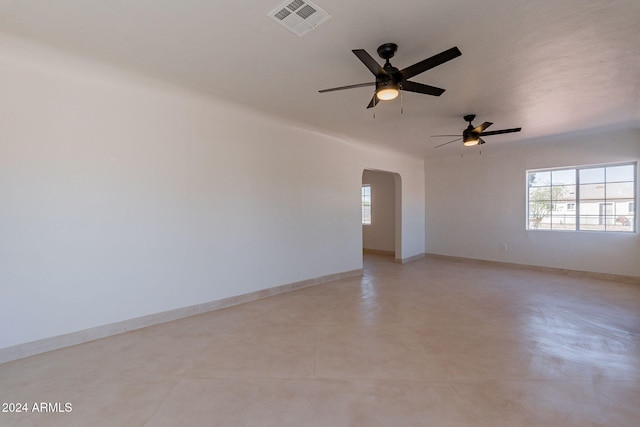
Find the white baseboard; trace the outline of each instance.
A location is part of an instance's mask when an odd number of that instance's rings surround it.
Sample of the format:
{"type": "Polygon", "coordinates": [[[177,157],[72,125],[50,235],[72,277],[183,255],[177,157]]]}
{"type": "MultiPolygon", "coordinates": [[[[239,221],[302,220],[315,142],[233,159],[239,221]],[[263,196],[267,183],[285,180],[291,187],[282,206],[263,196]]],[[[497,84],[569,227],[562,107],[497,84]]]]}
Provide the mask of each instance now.
{"type": "Polygon", "coordinates": [[[410,257],[402,258],[397,258],[393,261],[400,264],[404,264],[410,262],[416,261],[425,258],[425,254],[423,253],[421,254],[415,255],[410,257]]]}
{"type": "Polygon", "coordinates": [[[395,251],[391,250],[372,249],[370,248],[363,248],[363,253],[365,254],[369,254],[384,255],[395,256],[395,251]]]}
{"type": "Polygon", "coordinates": [[[640,277],[623,275],[575,270],[553,267],[540,266],[525,264],[469,258],[428,253],[426,254],[426,258],[448,260],[456,262],[460,262],[499,266],[537,271],[550,272],[567,276],[588,278],[640,285],[640,277]]]}
{"type": "MultiPolygon", "coordinates": [[[[363,254],[383,255],[388,256],[395,256],[395,251],[381,250],[377,249],[363,248],[363,254]]],[[[421,259],[425,257],[424,253],[405,258],[394,258],[394,262],[399,264],[403,264],[421,259]]]]}
{"type": "Polygon", "coordinates": [[[0,364],[46,352],[68,347],[122,333],[204,313],[252,301],[259,299],[345,278],[362,275],[364,269],[356,269],[274,287],[223,299],[139,317],[66,334],[8,347],[0,349],[0,364]]]}

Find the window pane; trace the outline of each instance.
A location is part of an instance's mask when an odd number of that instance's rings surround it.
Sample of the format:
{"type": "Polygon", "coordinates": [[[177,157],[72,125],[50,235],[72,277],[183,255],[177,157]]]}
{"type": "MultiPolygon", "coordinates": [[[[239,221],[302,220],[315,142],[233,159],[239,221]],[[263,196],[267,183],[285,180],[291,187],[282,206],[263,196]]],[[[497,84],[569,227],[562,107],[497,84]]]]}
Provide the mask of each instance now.
{"type": "Polygon", "coordinates": [[[613,200],[630,199],[627,201],[631,201],[634,197],[634,189],[633,182],[617,182],[609,183],[609,181],[606,185],[606,196],[607,200],[613,200]]]}
{"type": "Polygon", "coordinates": [[[604,201],[605,195],[605,186],[602,182],[597,184],[588,184],[580,185],[580,198],[582,202],[589,201],[604,201]]]}
{"type": "Polygon", "coordinates": [[[551,173],[552,185],[568,185],[576,183],[576,169],[568,169],[566,170],[560,170],[552,171],[551,173]]]}
{"type": "Polygon", "coordinates": [[[552,194],[551,187],[529,187],[529,228],[540,229],[546,229],[550,228],[550,217],[553,206],[551,199],[552,194]]]}
{"type": "Polygon", "coordinates": [[[582,169],[579,171],[580,175],[580,184],[595,183],[603,183],[605,180],[605,176],[604,174],[605,168],[590,168],[586,169],[582,169]]]}
{"type": "Polygon", "coordinates": [[[368,225],[366,224],[371,224],[371,220],[370,209],[366,208],[363,208],[363,217],[362,223],[368,225]]]}
{"type": "Polygon", "coordinates": [[[370,185],[362,185],[362,224],[371,224],[371,189],[370,185]]]}
{"type": "MultiPolygon", "coordinates": [[[[579,220],[580,228],[583,230],[596,230],[605,229],[600,225],[603,225],[600,216],[600,206],[604,199],[604,189],[602,189],[602,197],[591,197],[591,199],[585,199],[582,194],[585,194],[582,189],[589,186],[581,186],[581,198],[579,205],[580,215],[579,220]]],[[[591,189],[595,186],[591,184],[591,189]]]]}
{"type": "Polygon", "coordinates": [[[632,232],[635,230],[635,213],[634,209],[635,197],[635,165],[610,166],[606,168],[606,192],[607,202],[610,202],[612,206],[612,218],[607,218],[607,231],[632,232]]]}
{"type": "Polygon", "coordinates": [[[529,172],[528,177],[529,186],[547,186],[551,184],[551,171],[542,171],[540,172],[529,172]]]}
{"type": "Polygon", "coordinates": [[[544,187],[529,187],[529,201],[531,202],[542,201],[540,200],[550,201],[552,198],[551,187],[548,186],[544,187]]]}
{"type": "Polygon", "coordinates": [[[553,220],[553,230],[576,230],[576,222],[575,211],[570,212],[565,212],[561,214],[554,215],[553,220]]]}
{"type": "Polygon", "coordinates": [[[552,197],[554,201],[558,201],[575,200],[576,195],[575,194],[576,188],[575,190],[575,185],[554,185],[551,189],[552,197]]]}
{"type": "Polygon", "coordinates": [[[634,178],[634,169],[633,165],[625,165],[621,166],[612,166],[606,168],[606,182],[615,182],[628,181],[633,182],[634,178]]]}
{"type": "Polygon", "coordinates": [[[550,217],[542,217],[534,215],[530,215],[529,220],[529,228],[532,229],[551,229],[550,217]]]}
{"type": "Polygon", "coordinates": [[[554,207],[551,214],[551,228],[555,230],[576,230],[576,208],[575,189],[575,185],[568,185],[566,186],[556,186],[552,187],[553,195],[554,199],[553,203],[554,207]]]}
{"type": "Polygon", "coordinates": [[[612,228],[616,231],[630,231],[633,226],[635,219],[633,214],[625,213],[624,210],[625,207],[620,205],[616,205],[615,215],[612,228]]]}
{"type": "Polygon", "coordinates": [[[605,202],[594,202],[580,203],[580,223],[581,229],[602,231],[606,230],[608,225],[613,225],[615,220],[614,215],[613,204],[605,202]]]}
{"type": "Polygon", "coordinates": [[[603,199],[595,199],[585,202],[581,202],[579,206],[580,208],[580,227],[582,230],[599,231],[605,231],[605,226],[603,204],[603,199]]]}

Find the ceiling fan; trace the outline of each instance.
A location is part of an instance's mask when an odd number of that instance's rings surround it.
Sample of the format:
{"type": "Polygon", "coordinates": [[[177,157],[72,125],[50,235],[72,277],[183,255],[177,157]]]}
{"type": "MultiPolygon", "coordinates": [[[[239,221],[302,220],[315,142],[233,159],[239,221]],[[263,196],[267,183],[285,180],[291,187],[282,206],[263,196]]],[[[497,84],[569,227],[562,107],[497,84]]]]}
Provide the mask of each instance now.
{"type": "Polygon", "coordinates": [[[480,137],[485,136],[509,133],[520,132],[521,128],[515,128],[484,132],[486,129],[494,123],[490,122],[485,122],[475,128],[472,123],[476,116],[474,114],[464,115],[463,119],[469,123],[469,124],[465,130],[463,130],[462,136],[456,135],[432,135],[432,137],[445,137],[458,136],[458,138],[439,145],[433,148],[438,148],[457,141],[462,140],[464,146],[470,146],[483,144],[486,142],[480,137]]]}
{"type": "Polygon", "coordinates": [[[360,60],[375,76],[375,81],[320,90],[320,93],[370,86],[375,86],[376,91],[367,108],[372,108],[381,100],[391,100],[396,98],[401,90],[436,96],[440,96],[445,90],[440,88],[411,81],[409,79],[432,68],[436,67],[461,55],[460,50],[456,47],[452,48],[400,70],[390,64],[389,59],[395,55],[398,47],[395,43],[386,43],[378,47],[377,54],[386,61],[383,67],[363,49],[351,50],[360,60]]]}

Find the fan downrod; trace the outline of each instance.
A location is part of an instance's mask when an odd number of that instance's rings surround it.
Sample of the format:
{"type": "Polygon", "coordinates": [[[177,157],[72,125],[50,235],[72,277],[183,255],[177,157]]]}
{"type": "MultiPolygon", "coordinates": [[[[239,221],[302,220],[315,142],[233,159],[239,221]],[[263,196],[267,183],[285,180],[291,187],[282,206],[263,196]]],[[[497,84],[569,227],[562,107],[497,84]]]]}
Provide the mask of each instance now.
{"type": "Polygon", "coordinates": [[[398,48],[397,44],[393,43],[385,43],[377,48],[377,52],[379,56],[387,61],[394,56],[398,48]]]}

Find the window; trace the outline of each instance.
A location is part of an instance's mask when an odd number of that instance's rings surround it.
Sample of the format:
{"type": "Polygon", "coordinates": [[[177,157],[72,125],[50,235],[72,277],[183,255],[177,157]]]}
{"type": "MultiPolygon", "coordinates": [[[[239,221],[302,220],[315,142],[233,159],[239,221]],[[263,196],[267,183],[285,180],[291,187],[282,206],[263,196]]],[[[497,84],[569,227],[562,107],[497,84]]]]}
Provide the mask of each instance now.
{"type": "Polygon", "coordinates": [[[527,171],[527,230],[563,230],[586,231],[635,232],[636,167],[635,163],[527,171]]]}
{"type": "Polygon", "coordinates": [[[367,184],[362,186],[362,225],[371,225],[371,186],[367,184]]]}

